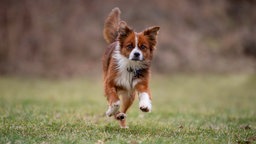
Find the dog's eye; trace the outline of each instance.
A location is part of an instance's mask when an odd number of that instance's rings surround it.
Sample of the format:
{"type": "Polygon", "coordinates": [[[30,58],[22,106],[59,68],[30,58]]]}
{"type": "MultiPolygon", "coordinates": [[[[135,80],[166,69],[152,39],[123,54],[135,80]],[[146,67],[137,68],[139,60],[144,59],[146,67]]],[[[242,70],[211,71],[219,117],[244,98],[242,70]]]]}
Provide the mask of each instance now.
{"type": "Polygon", "coordinates": [[[126,46],[128,50],[129,49],[133,49],[133,45],[131,44],[130,44],[126,46]]]}
{"type": "Polygon", "coordinates": [[[140,48],[142,50],[146,49],[147,47],[145,45],[141,45],[140,48]]]}

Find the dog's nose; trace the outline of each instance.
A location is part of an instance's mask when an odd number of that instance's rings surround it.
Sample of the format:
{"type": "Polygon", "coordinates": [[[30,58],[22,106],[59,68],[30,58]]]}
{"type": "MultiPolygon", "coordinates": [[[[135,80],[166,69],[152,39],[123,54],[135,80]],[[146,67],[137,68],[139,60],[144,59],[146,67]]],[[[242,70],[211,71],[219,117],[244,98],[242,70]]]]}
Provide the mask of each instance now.
{"type": "Polygon", "coordinates": [[[134,54],[135,57],[139,57],[140,55],[140,53],[136,52],[134,54]]]}

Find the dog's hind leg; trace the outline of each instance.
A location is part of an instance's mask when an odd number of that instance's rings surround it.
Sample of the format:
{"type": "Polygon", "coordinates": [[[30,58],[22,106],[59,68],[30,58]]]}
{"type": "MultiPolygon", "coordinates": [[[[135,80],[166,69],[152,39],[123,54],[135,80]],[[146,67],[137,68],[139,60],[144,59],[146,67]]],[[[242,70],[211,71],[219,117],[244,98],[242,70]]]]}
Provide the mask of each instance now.
{"type": "Polygon", "coordinates": [[[119,119],[120,125],[120,127],[123,128],[128,128],[126,124],[126,113],[129,108],[132,104],[135,98],[135,94],[134,92],[130,94],[128,92],[126,93],[122,93],[122,103],[120,113],[116,114],[115,117],[118,121],[119,119]]]}

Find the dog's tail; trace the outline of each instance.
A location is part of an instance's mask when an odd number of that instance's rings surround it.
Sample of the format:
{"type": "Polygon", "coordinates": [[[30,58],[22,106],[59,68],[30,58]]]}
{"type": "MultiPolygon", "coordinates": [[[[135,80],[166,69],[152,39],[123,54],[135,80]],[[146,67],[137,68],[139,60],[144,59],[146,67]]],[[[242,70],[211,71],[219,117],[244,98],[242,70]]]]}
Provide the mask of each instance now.
{"type": "Polygon", "coordinates": [[[104,27],[103,34],[105,41],[109,44],[115,42],[118,35],[118,32],[120,20],[120,16],[121,12],[119,8],[117,7],[113,9],[112,10],[105,21],[104,27]]]}

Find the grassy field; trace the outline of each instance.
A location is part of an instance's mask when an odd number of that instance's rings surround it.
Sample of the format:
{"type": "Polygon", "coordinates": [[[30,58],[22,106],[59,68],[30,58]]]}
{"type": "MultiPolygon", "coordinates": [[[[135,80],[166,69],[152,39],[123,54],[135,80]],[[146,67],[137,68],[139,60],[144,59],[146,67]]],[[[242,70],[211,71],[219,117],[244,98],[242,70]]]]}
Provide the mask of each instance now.
{"type": "Polygon", "coordinates": [[[129,129],[120,129],[118,123],[111,118],[107,118],[104,114],[107,109],[107,104],[103,95],[102,86],[100,79],[87,78],[58,80],[4,77],[0,77],[0,143],[40,143],[44,144],[49,143],[130,143],[207,143],[256,143],[256,75],[175,75],[171,76],[153,76],[151,83],[153,98],[153,111],[150,113],[142,113],[138,107],[138,99],[128,112],[128,119],[129,129]]]}

